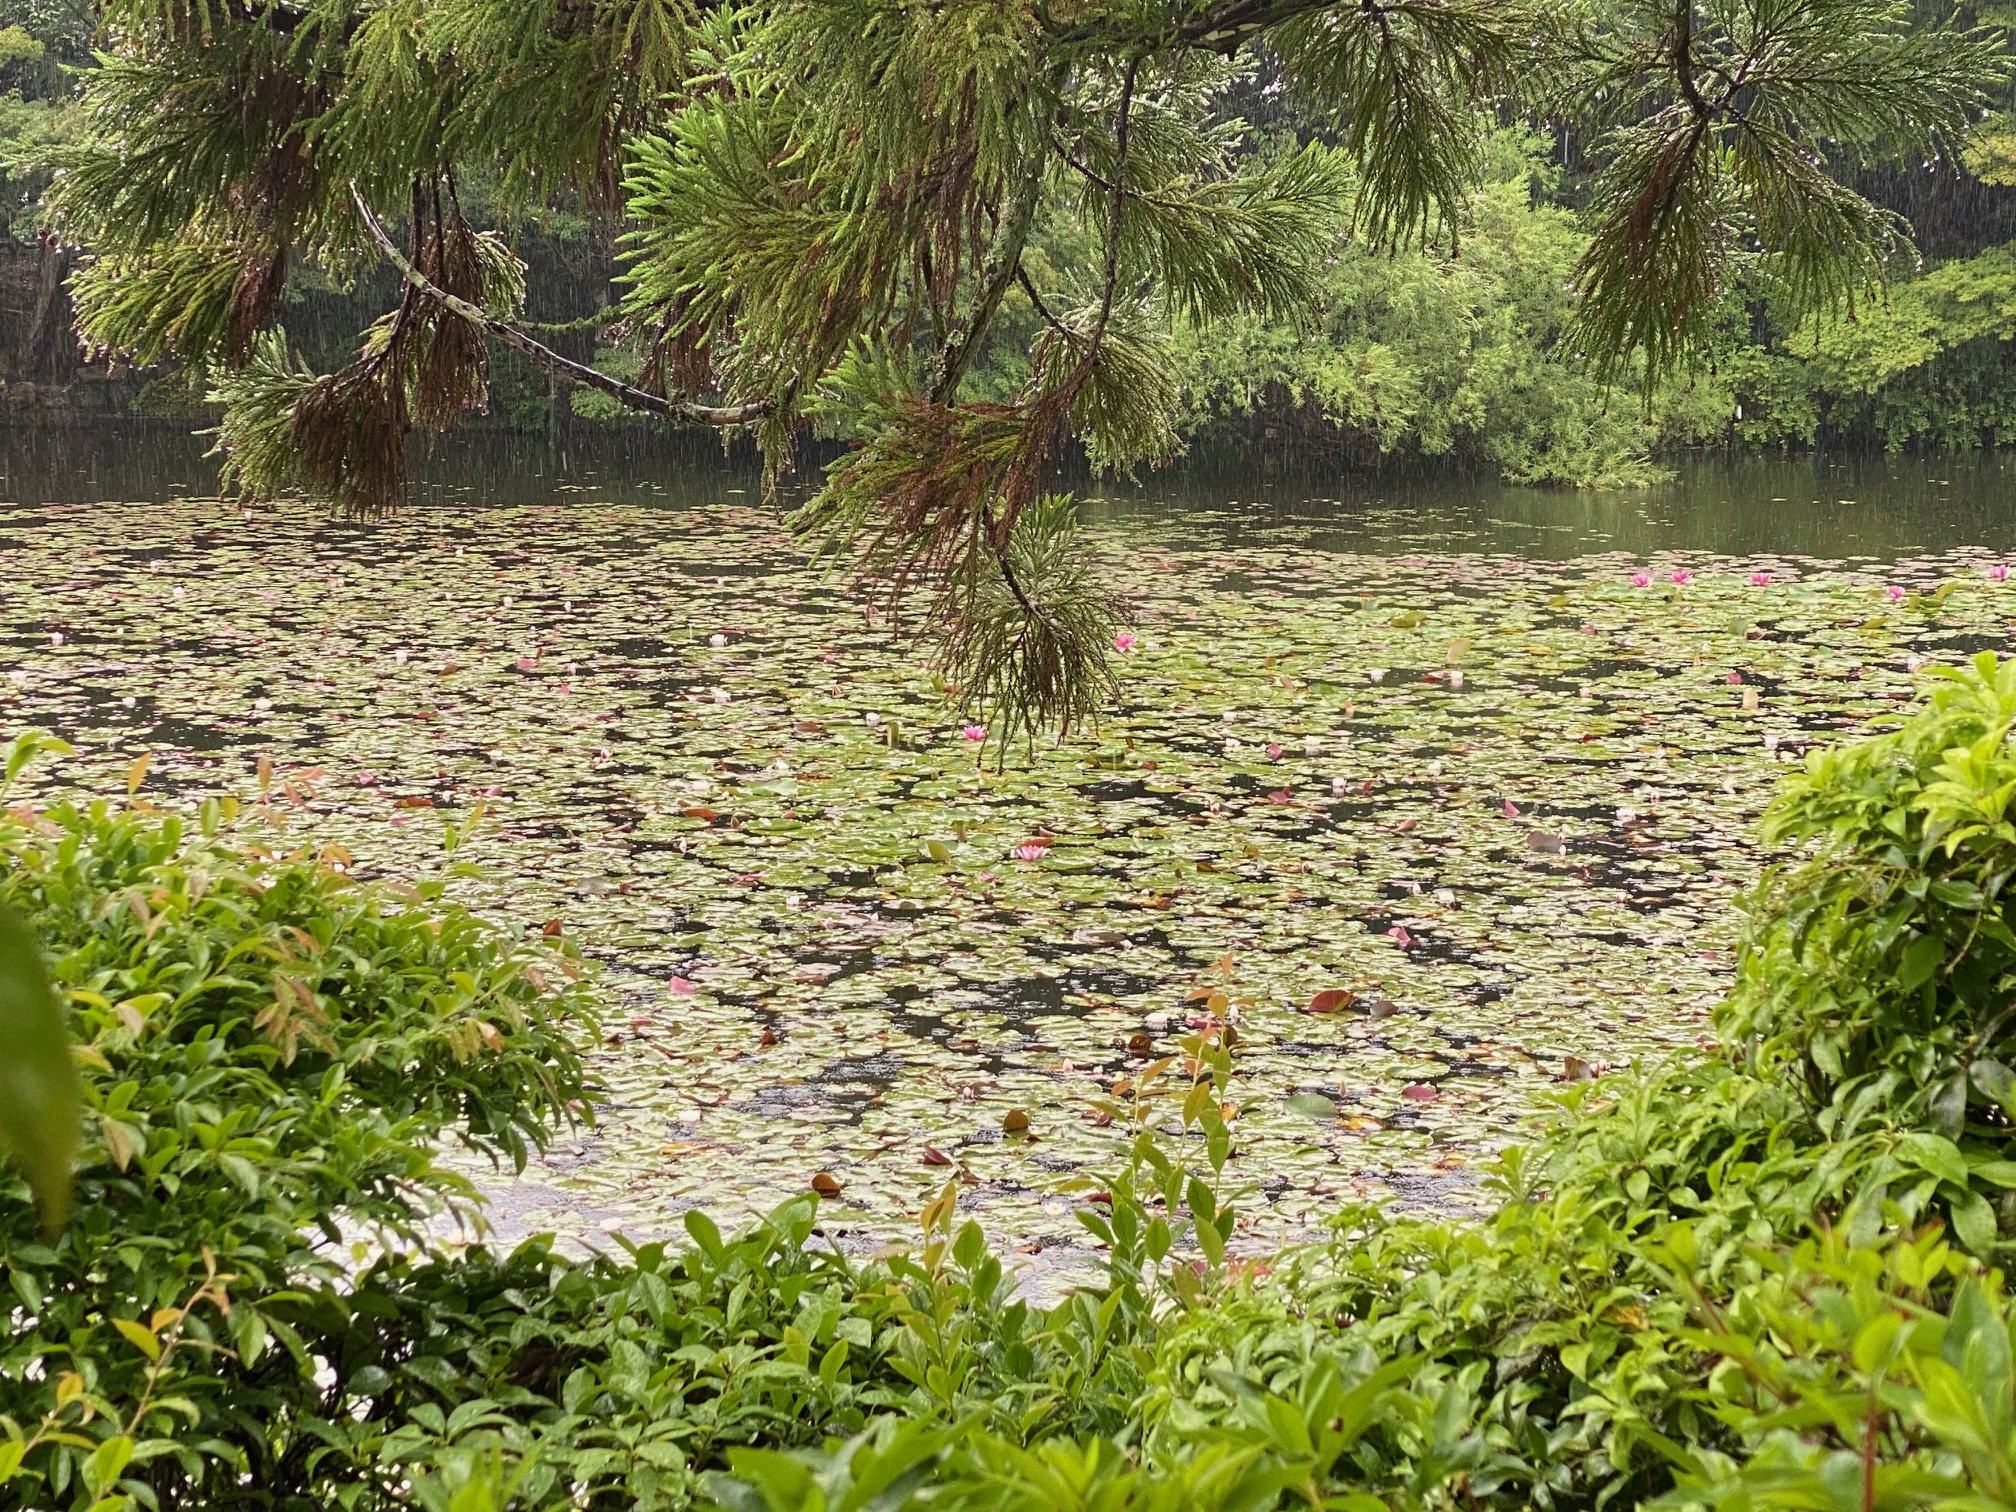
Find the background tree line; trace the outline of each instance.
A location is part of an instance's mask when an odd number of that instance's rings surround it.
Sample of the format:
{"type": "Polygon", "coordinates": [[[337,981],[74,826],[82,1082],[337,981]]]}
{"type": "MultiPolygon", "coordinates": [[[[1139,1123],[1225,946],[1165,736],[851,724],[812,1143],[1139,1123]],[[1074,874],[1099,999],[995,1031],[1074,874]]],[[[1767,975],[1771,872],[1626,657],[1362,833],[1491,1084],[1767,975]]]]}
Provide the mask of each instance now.
{"type": "MultiPolygon", "coordinates": [[[[1576,216],[1586,205],[1591,168],[1573,123],[1503,119],[1491,139],[1487,181],[1474,191],[1474,227],[1454,256],[1446,245],[1375,249],[1356,238],[1340,213],[1319,296],[1306,310],[1241,317],[1205,337],[1182,331],[1170,351],[1183,445],[1197,458],[1237,465],[1283,462],[1320,470],[1447,462],[1517,482],[1607,487],[1649,481],[1686,448],[1966,449],[2004,445],[2016,430],[2016,117],[1997,111],[1978,122],[1960,156],[1905,166],[1837,167],[1852,187],[1910,221],[1918,259],[1896,269],[1886,298],[1828,326],[1737,289],[1724,299],[1715,346],[1641,395],[1617,390],[1560,350],[1576,304],[1572,278],[1589,241],[1576,216]]],[[[94,10],[81,0],[4,0],[0,8],[0,225],[18,244],[42,234],[55,160],[82,135],[81,77],[94,66],[94,10]]],[[[614,319],[615,227],[581,207],[513,225],[512,247],[528,266],[526,321],[564,355],[634,378],[639,361],[598,337],[614,319]]],[[[346,287],[305,268],[289,287],[281,317],[291,339],[318,371],[342,365],[359,328],[396,296],[399,275],[381,266],[346,287]]],[[[613,400],[554,378],[509,350],[495,350],[488,381],[492,422],[560,438],[577,429],[636,421],[613,400]]],[[[1259,155],[1325,136],[1323,125],[1302,118],[1265,58],[1246,70],[1231,99],[1251,127],[1239,151],[1259,155]]],[[[977,367],[1001,395],[1024,383],[1041,319],[1017,289],[977,367]]],[[[168,364],[140,398],[142,412],[181,419],[204,414],[204,373],[168,364]]],[[[2005,7],[1963,6],[1958,24],[2004,25],[2005,7]]],[[[463,200],[477,224],[496,220],[479,184],[463,200]]]]}

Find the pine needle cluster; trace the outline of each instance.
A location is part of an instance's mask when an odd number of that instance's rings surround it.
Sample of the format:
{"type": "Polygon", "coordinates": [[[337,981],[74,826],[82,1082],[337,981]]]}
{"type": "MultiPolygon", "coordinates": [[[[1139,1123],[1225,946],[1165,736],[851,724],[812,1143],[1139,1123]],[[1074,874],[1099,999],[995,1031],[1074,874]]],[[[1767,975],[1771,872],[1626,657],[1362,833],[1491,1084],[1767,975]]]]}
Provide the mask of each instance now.
{"type": "Polygon", "coordinates": [[[1824,311],[1852,309],[1903,247],[1902,226],[1834,175],[1871,155],[1934,154],[2008,73],[1997,37],[1917,20],[1900,0],[1613,0],[1566,8],[1492,0],[769,0],[706,9],[675,0],[106,0],[107,62],[89,86],[94,134],[65,167],[54,208],[97,257],[75,286],[84,339],[149,361],[168,355],[214,368],[228,482],[250,493],[301,488],[361,515],[402,503],[408,431],[447,426],[483,403],[485,345],[498,339],[639,411],[755,432],[773,484],[790,473],[808,432],[848,442],[794,522],[818,550],[846,556],[870,591],[916,604],[952,683],[1001,730],[1065,729],[1090,717],[1107,687],[1115,607],[1078,542],[1056,476],[1076,455],[1108,470],[1156,463],[1177,450],[1165,343],[1248,311],[1293,318],[1309,308],[1339,237],[1458,249],[1489,122],[1519,112],[1572,125],[1595,167],[1580,316],[1564,359],[1656,377],[1689,357],[1733,288],[1824,311]],[[643,378],[633,385],[570,363],[511,324],[521,271],[505,245],[515,217],[586,209],[622,247],[625,294],[605,339],[635,348],[643,378]],[[388,255],[402,266],[402,294],[338,374],[308,374],[271,332],[290,272],[306,263],[346,280],[388,255]],[[1260,66],[1294,104],[1300,137],[1263,140],[1230,104],[1260,66]],[[1008,317],[1036,336],[1020,391],[988,386],[1008,317]],[[455,204],[456,179],[484,182],[499,225],[479,233],[455,204]],[[404,225],[403,254],[379,223],[404,225]]]}

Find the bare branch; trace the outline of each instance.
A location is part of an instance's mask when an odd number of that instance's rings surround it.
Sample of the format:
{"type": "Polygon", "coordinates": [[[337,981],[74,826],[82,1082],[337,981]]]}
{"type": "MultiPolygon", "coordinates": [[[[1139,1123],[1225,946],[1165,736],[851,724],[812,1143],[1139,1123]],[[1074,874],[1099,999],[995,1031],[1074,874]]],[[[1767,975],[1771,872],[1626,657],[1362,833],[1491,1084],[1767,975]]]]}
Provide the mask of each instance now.
{"type": "Polygon", "coordinates": [[[414,290],[550,370],[609,395],[627,407],[668,418],[724,427],[750,423],[774,411],[775,400],[765,399],[732,406],[707,406],[671,400],[635,387],[553,351],[516,326],[440,288],[418,271],[396,246],[353,183],[351,190],[354,202],[373,241],[414,290]]]}

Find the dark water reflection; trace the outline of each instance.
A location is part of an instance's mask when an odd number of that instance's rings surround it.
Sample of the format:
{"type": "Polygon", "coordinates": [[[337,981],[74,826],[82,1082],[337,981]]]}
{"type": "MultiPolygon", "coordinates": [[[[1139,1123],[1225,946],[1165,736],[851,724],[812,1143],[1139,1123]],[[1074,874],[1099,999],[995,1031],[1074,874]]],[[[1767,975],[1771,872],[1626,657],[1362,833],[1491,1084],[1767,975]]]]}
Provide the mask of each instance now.
{"type": "MultiPolygon", "coordinates": [[[[2016,459],[1976,454],[1941,457],[1881,456],[1686,460],[1672,482],[1647,489],[1589,492],[1513,487],[1485,478],[1413,473],[1269,478],[1177,467],[1131,481],[1082,483],[1089,519],[1125,526],[1179,523],[1233,540],[1290,531],[1313,549],[1397,555],[1477,550],[1556,560],[1603,552],[1773,554],[1886,560],[1967,546],[2016,547],[2016,459]]],[[[761,495],[753,456],[726,457],[714,437],[628,429],[582,433],[560,454],[539,435],[474,432],[414,440],[415,499],[423,507],[459,508],[585,501],[684,506],[761,495]]],[[[0,429],[0,500],[23,503],[156,500],[215,493],[217,478],[207,439],[178,424],[0,429]]]]}

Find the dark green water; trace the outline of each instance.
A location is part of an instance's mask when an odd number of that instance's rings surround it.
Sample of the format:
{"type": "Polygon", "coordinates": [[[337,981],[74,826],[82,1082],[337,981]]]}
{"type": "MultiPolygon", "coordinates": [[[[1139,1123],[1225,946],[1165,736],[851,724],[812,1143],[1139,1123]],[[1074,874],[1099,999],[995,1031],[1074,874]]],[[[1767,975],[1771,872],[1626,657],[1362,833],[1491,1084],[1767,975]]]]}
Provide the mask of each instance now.
{"type": "MultiPolygon", "coordinates": [[[[1292,526],[1304,544],[1321,549],[1388,555],[1481,550],[1556,561],[1601,552],[1709,552],[1726,555],[1782,554],[1891,560],[1961,547],[2016,547],[2016,459],[1977,454],[1941,458],[1873,456],[1684,461],[1671,483],[1641,490],[1586,492],[1511,487],[1487,478],[1403,474],[1259,478],[1174,468],[1133,480],[1082,485],[1093,520],[1148,524],[1166,514],[1237,537],[1292,526]]],[[[437,507],[581,503],[701,505],[759,491],[753,466],[726,460],[711,437],[629,432],[586,434],[561,458],[539,436],[473,433],[415,442],[416,503],[437,507]]],[[[0,500],[17,503],[162,500],[215,493],[216,475],[207,440],[175,425],[0,430],[0,500]]]]}

